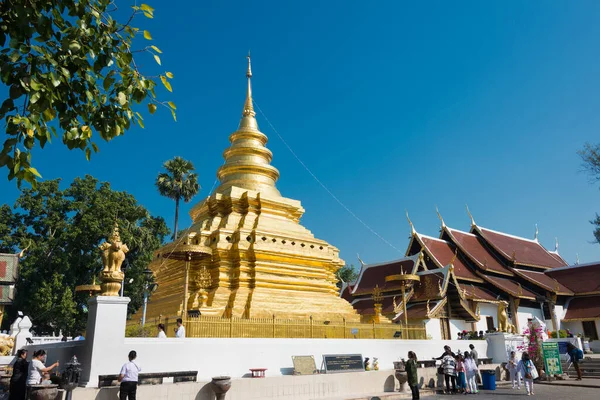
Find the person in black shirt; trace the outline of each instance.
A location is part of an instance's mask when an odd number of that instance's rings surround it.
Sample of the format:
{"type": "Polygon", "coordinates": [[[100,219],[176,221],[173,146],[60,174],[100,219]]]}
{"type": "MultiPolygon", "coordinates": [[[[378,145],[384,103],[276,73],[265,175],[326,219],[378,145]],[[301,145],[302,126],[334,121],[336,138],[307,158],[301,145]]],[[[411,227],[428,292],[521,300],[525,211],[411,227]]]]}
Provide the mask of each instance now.
{"type": "Polygon", "coordinates": [[[446,345],[445,347],[444,345],[444,352],[440,357],[436,358],[433,359],[438,360],[442,360],[444,356],[449,355],[451,355],[456,358],[456,356],[451,350],[450,346],[446,345]]]}
{"type": "Polygon", "coordinates": [[[28,373],[28,366],[29,364],[26,359],[27,357],[27,350],[23,349],[17,350],[17,358],[13,366],[13,372],[10,381],[10,391],[9,400],[24,400],[26,397],[26,384],[28,373]]]}

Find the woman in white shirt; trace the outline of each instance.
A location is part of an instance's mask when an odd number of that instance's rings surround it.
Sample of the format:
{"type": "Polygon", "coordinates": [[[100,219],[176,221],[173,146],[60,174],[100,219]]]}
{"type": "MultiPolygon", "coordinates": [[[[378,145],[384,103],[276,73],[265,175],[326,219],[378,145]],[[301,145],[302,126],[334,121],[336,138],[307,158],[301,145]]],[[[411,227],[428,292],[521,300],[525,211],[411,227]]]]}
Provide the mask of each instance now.
{"type": "Polygon", "coordinates": [[[158,333],[157,338],[167,338],[165,331],[165,327],[164,324],[159,324],[158,327],[158,333]]]}
{"type": "Polygon", "coordinates": [[[37,385],[42,382],[42,375],[47,372],[49,372],[60,365],[58,361],[48,367],[43,364],[46,360],[46,354],[45,350],[38,350],[34,352],[32,361],[29,365],[28,372],[27,386],[37,385]]]}

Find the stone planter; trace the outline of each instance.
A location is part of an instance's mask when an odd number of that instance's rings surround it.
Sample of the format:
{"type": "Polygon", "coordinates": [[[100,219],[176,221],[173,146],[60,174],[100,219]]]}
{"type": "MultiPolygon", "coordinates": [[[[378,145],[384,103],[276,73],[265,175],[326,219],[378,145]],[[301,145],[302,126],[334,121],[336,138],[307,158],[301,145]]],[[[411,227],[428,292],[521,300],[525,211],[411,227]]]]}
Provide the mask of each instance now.
{"type": "Polygon", "coordinates": [[[407,372],[406,372],[405,368],[405,364],[401,361],[396,361],[395,363],[394,361],[395,376],[399,383],[399,391],[405,393],[406,389],[405,385],[408,380],[407,372]]]}
{"type": "Polygon", "coordinates": [[[58,385],[54,384],[48,385],[33,385],[29,387],[29,400],[55,400],[58,394],[58,385]]]}
{"type": "Polygon", "coordinates": [[[224,400],[226,392],[231,388],[231,378],[228,376],[219,376],[217,377],[213,377],[210,383],[211,388],[215,394],[217,400],[224,400]]]}

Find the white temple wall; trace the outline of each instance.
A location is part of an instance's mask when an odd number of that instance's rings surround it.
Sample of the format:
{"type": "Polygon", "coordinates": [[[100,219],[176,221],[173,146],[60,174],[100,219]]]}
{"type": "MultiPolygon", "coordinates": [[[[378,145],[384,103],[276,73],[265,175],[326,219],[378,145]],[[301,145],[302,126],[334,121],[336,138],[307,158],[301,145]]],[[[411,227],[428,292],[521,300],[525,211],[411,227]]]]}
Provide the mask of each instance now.
{"type": "MultiPolygon", "coordinates": [[[[517,316],[519,324],[520,332],[521,334],[527,327],[527,320],[530,318],[536,317],[544,322],[544,317],[541,312],[540,308],[519,307],[518,309],[517,316]]],[[[549,326],[551,330],[551,323],[549,326]]]]}
{"type": "Polygon", "coordinates": [[[430,319],[424,321],[425,323],[426,334],[432,338],[430,339],[437,340],[442,340],[441,328],[439,319],[430,319]]]}
{"type": "MultiPolygon", "coordinates": [[[[562,320],[564,317],[566,313],[566,308],[562,305],[556,305],[555,308],[554,313],[555,311],[555,316],[559,326],[556,330],[557,330],[562,329],[562,324],[563,324],[562,320]]],[[[550,324],[547,323],[548,328],[552,330],[555,330],[555,329],[552,328],[552,324],[550,321],[550,324]]]]}
{"type": "MultiPolygon", "coordinates": [[[[165,339],[151,338],[122,338],[119,343],[114,343],[110,352],[105,352],[93,359],[93,373],[88,383],[88,387],[97,387],[98,375],[111,374],[118,374],[121,366],[127,361],[127,355],[130,350],[136,350],[138,354],[137,360],[142,368],[142,372],[198,371],[198,381],[208,381],[212,376],[227,375],[235,378],[247,376],[250,368],[267,368],[266,376],[290,375],[293,369],[292,355],[313,355],[319,369],[324,354],[360,354],[364,357],[379,358],[379,369],[384,370],[393,370],[393,361],[407,357],[408,350],[416,352],[419,359],[430,359],[443,353],[443,345],[449,345],[453,348],[467,348],[472,342],[481,356],[487,354],[487,342],[479,340],[472,341],[444,340],[386,340],[352,339],[237,339],[187,338],[183,339],[169,338],[165,339]]],[[[53,362],[57,358],[63,363],[69,358],[71,353],[60,356],[64,343],[54,343],[43,346],[49,353],[48,362],[53,362]]],[[[42,346],[29,346],[30,350],[42,346]]]]}
{"type": "Polygon", "coordinates": [[[498,328],[497,327],[497,305],[493,304],[480,302],[479,304],[480,314],[480,320],[475,323],[476,329],[478,331],[483,331],[484,333],[488,330],[487,321],[488,316],[492,317],[494,322],[494,327],[498,328]]]}
{"type": "Polygon", "coordinates": [[[471,327],[471,323],[463,320],[459,320],[451,319],[450,322],[450,327],[451,339],[458,339],[458,333],[463,331],[464,330],[468,331],[468,332],[472,330],[471,327]]]}

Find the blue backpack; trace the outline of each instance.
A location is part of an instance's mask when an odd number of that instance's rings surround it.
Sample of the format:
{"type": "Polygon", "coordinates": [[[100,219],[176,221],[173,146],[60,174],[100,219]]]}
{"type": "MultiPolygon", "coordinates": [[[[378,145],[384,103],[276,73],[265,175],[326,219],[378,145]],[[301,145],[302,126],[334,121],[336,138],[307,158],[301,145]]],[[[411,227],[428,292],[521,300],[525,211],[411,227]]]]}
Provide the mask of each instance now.
{"type": "Polygon", "coordinates": [[[583,351],[581,349],[577,349],[577,361],[582,360],[583,358],[583,351]]]}

